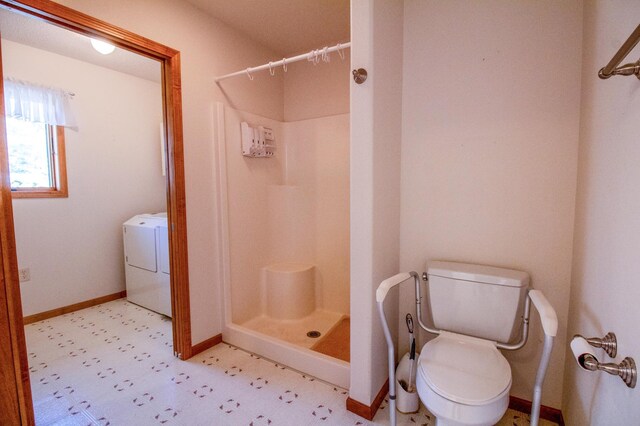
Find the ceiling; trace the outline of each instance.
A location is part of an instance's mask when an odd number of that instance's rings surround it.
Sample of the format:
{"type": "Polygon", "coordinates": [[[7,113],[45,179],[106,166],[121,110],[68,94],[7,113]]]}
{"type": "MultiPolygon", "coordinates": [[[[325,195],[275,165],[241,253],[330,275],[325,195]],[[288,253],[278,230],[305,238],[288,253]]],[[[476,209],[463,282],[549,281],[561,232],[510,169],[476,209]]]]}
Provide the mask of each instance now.
{"type": "Polygon", "coordinates": [[[108,55],[102,55],[92,48],[88,37],[56,26],[0,8],[0,29],[3,39],[12,41],[86,62],[156,82],[161,82],[161,68],[159,62],[137,54],[118,48],[112,53],[108,55]]]}
{"type": "Polygon", "coordinates": [[[350,40],[350,0],[186,0],[191,4],[242,32],[254,40],[283,56],[291,55],[350,40]]]}

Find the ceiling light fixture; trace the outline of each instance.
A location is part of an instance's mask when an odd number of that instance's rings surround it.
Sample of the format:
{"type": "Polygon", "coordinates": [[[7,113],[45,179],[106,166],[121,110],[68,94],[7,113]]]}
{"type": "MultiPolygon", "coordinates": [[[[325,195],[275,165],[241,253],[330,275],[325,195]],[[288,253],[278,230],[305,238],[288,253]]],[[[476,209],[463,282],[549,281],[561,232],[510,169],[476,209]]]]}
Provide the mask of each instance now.
{"type": "Polygon", "coordinates": [[[104,55],[110,54],[111,53],[115,50],[115,46],[106,42],[99,40],[94,39],[90,39],[92,45],[95,50],[104,55]]]}

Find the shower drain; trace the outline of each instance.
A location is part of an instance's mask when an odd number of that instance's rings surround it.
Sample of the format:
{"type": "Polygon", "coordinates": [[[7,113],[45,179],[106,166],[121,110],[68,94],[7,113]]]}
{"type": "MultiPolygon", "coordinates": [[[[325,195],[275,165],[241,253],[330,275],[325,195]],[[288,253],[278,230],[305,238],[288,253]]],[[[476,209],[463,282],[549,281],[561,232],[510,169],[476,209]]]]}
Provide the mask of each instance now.
{"type": "Polygon", "coordinates": [[[306,333],[307,337],[313,338],[317,338],[321,336],[321,333],[319,331],[313,330],[306,333]]]}

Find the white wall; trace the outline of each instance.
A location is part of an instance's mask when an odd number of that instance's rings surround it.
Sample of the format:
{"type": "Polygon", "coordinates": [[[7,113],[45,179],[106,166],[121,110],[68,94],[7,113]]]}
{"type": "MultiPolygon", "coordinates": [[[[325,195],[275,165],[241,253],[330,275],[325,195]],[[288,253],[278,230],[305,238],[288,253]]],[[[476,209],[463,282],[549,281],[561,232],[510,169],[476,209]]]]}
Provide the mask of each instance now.
{"type": "Polygon", "coordinates": [[[197,343],[222,332],[222,277],[217,260],[221,255],[217,242],[216,228],[218,222],[215,189],[216,168],[213,149],[214,119],[214,105],[217,100],[237,108],[279,120],[283,118],[283,89],[281,77],[271,78],[268,73],[257,73],[253,81],[243,78],[227,79],[218,86],[213,82],[213,77],[267,62],[279,56],[184,1],[174,0],[111,0],[107,2],[97,2],[89,0],[60,0],[61,3],[181,51],[182,89],[187,210],[192,343],[197,343]]]}
{"type": "Polygon", "coordinates": [[[260,285],[262,268],[274,263],[287,262],[310,263],[316,265],[316,307],[334,312],[349,313],[349,140],[349,115],[345,114],[284,123],[226,107],[225,114],[226,167],[229,245],[230,286],[232,317],[233,323],[240,324],[262,313],[261,301],[264,297],[260,285]],[[275,136],[276,152],[270,159],[242,157],[240,147],[240,125],[242,121],[273,128],[275,136]]]}
{"type": "MultiPolygon", "coordinates": [[[[640,6],[637,1],[585,1],[582,78],[581,132],[572,283],[569,315],[568,336],[578,333],[590,337],[601,337],[610,331],[616,332],[618,340],[618,356],[613,361],[600,350],[596,350],[598,360],[605,362],[619,362],[627,356],[640,360],[640,312],[637,306],[640,296],[640,287],[637,283],[640,272],[638,257],[640,250],[640,195],[637,184],[640,180],[639,158],[640,102],[639,81],[634,77],[614,77],[601,81],[597,76],[598,70],[605,65],[637,26],[640,6]]],[[[572,356],[566,356],[563,413],[568,425],[637,425],[640,417],[640,392],[625,386],[619,378],[602,373],[581,371],[572,356]]],[[[622,63],[634,61],[639,57],[637,47],[622,63]]]]}
{"type": "Polygon", "coordinates": [[[240,142],[240,122],[246,121],[254,125],[261,125],[273,129],[277,145],[282,149],[283,138],[282,123],[280,122],[229,108],[225,108],[225,127],[227,186],[230,288],[232,318],[234,323],[240,324],[262,313],[261,302],[263,298],[261,286],[261,268],[273,262],[273,255],[270,251],[269,206],[268,188],[272,185],[281,185],[283,181],[283,153],[280,149],[273,158],[251,158],[242,156],[240,142]]]}
{"type": "Polygon", "coordinates": [[[285,137],[288,149],[287,157],[303,163],[289,168],[306,174],[306,178],[313,187],[315,203],[315,253],[314,260],[320,272],[317,277],[319,286],[318,303],[326,310],[349,314],[350,308],[349,205],[349,171],[350,145],[349,136],[350,80],[350,49],[344,49],[344,60],[337,53],[332,53],[330,62],[313,65],[306,61],[290,64],[284,78],[284,101],[285,137]]]}
{"type": "MultiPolygon", "coordinates": [[[[577,158],[580,86],[579,69],[581,50],[581,3],[577,1],[445,1],[406,0],[404,15],[404,54],[403,73],[401,270],[425,271],[425,261],[442,259],[506,267],[530,272],[534,287],[543,291],[557,311],[560,325],[543,392],[543,404],[560,408],[570,281],[577,158]]],[[[529,343],[523,350],[507,353],[513,372],[512,395],[531,400],[534,379],[542,346],[539,320],[534,310],[529,343]]],[[[399,315],[414,311],[412,286],[406,285],[399,315]]],[[[401,348],[406,351],[406,327],[401,323],[401,348]]]]}
{"type": "MultiPolygon", "coordinates": [[[[351,346],[351,369],[350,398],[369,406],[387,379],[386,347],[375,304],[375,290],[382,280],[398,272],[399,264],[400,194],[400,158],[402,83],[402,49],[403,3],[393,0],[353,0],[351,6],[352,51],[351,62],[353,68],[366,68],[369,76],[364,84],[350,83],[351,143],[350,189],[351,193],[351,346]]],[[[397,308],[396,298],[390,296],[387,305],[389,318],[396,318],[397,308]]]]}
{"type": "Polygon", "coordinates": [[[317,307],[336,312],[349,313],[349,188],[349,96],[350,66],[349,49],[345,49],[344,61],[335,53],[331,54],[331,62],[314,65],[306,61],[289,64],[286,74],[278,67],[276,75],[283,75],[284,122],[270,120],[258,115],[227,108],[225,113],[230,245],[230,264],[233,322],[241,323],[260,313],[259,297],[255,295],[262,290],[251,283],[259,282],[260,269],[272,263],[283,262],[308,262],[316,265],[317,307]],[[239,126],[241,121],[270,126],[276,131],[276,155],[270,159],[251,159],[239,155],[239,126]],[[263,219],[256,221],[256,214],[263,219]]]}
{"type": "Polygon", "coordinates": [[[34,83],[61,88],[76,94],[71,103],[78,122],[79,131],[65,130],[69,198],[58,199],[15,199],[13,203],[19,267],[31,269],[31,280],[21,284],[24,315],[29,315],[125,290],[123,258],[122,223],[136,213],[166,211],[165,180],[161,173],[160,126],[162,119],[162,101],[161,86],[157,83],[16,43],[2,40],[2,56],[5,75],[34,83]]]}
{"type": "MultiPolygon", "coordinates": [[[[312,200],[313,220],[309,225],[300,229],[301,235],[313,237],[313,262],[316,266],[317,305],[327,310],[345,314],[349,313],[350,262],[349,251],[349,148],[349,113],[287,123],[283,123],[286,146],[287,182],[308,190],[312,200]]],[[[294,217],[302,212],[296,211],[294,217]]]]}

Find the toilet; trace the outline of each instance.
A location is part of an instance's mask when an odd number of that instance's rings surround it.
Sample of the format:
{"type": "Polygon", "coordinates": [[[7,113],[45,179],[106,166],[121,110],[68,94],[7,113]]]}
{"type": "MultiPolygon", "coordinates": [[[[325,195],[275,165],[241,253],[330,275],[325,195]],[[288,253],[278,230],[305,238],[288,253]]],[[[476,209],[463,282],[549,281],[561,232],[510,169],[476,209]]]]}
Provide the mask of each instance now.
{"type": "Polygon", "coordinates": [[[416,386],[421,401],[436,418],[436,426],[494,425],[501,419],[508,407],[510,390],[512,382],[510,365],[498,349],[499,345],[512,343],[521,338],[522,330],[521,326],[529,283],[529,275],[524,272],[499,268],[450,262],[430,262],[427,269],[428,283],[427,311],[434,326],[439,332],[438,336],[424,345],[417,363],[416,386]]]}
{"type": "MultiPolygon", "coordinates": [[[[385,300],[391,289],[410,280],[414,280],[416,317],[420,328],[437,336],[422,347],[416,369],[416,388],[420,400],[435,417],[437,426],[495,425],[508,409],[512,377],[510,365],[499,350],[517,350],[525,346],[528,340],[529,318],[532,305],[537,310],[544,335],[544,342],[532,391],[531,426],[538,426],[543,384],[558,327],[556,311],[540,290],[530,288],[530,278],[526,272],[487,266],[452,262],[432,261],[427,264],[427,271],[421,275],[414,271],[399,273],[382,281],[376,291],[376,303],[387,346],[387,364],[390,383],[396,383],[395,344],[385,312],[385,300]],[[422,281],[427,281],[426,307],[422,305],[422,281]]],[[[389,386],[389,414],[391,426],[396,426],[396,386],[389,386]]]]}

